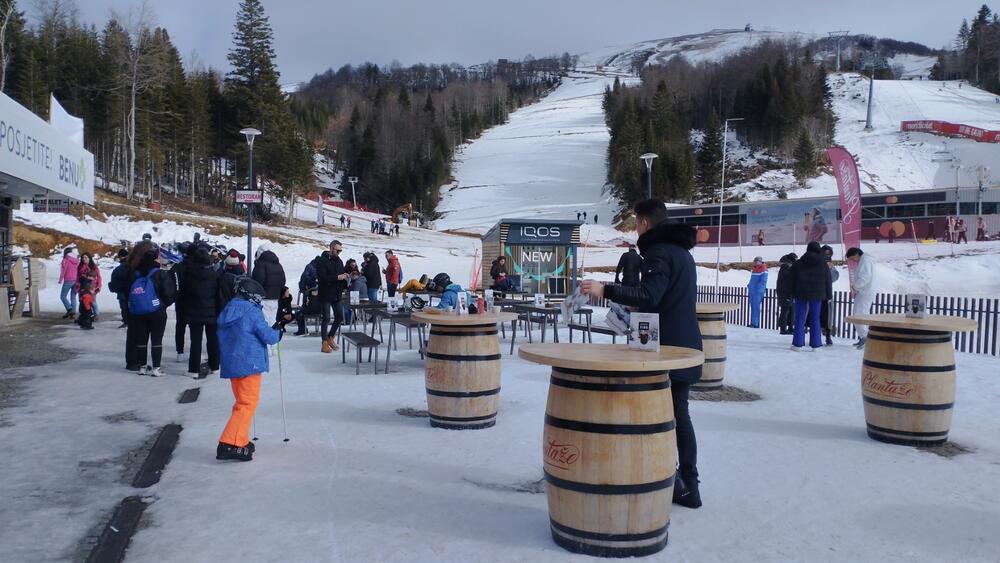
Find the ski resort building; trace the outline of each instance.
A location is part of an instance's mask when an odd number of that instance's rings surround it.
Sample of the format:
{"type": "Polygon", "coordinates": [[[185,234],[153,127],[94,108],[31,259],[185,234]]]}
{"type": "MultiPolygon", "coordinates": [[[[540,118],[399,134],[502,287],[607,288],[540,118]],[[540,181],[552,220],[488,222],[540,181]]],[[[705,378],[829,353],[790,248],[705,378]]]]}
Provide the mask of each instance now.
{"type": "Polygon", "coordinates": [[[77,140],[42,119],[4,94],[0,93],[0,304],[0,324],[18,316],[24,303],[25,275],[22,262],[13,260],[13,211],[25,202],[39,211],[64,212],[71,202],[94,203],[94,156],[82,147],[82,133],[77,140]]]}
{"type": "MultiPolygon", "coordinates": [[[[983,217],[989,238],[1000,237],[1000,187],[986,188],[955,188],[869,194],[862,194],[862,240],[926,239],[943,238],[947,230],[948,216],[955,216],[964,219],[969,240],[975,240],[977,218],[983,217]]],[[[721,236],[723,245],[752,245],[758,243],[758,236],[763,232],[765,244],[804,244],[815,240],[823,244],[840,244],[841,240],[839,197],[823,197],[751,202],[724,203],[721,210],[721,236]]],[[[697,227],[699,244],[716,244],[720,235],[720,208],[718,204],[708,205],[670,207],[667,212],[670,219],[697,227]]]]}
{"type": "Polygon", "coordinates": [[[567,293],[574,288],[578,278],[577,261],[577,250],[580,243],[580,233],[581,221],[565,220],[502,219],[483,236],[482,286],[489,288],[492,284],[490,269],[493,261],[501,256],[507,257],[508,274],[514,278],[516,284],[519,279],[521,289],[529,293],[567,293]]]}

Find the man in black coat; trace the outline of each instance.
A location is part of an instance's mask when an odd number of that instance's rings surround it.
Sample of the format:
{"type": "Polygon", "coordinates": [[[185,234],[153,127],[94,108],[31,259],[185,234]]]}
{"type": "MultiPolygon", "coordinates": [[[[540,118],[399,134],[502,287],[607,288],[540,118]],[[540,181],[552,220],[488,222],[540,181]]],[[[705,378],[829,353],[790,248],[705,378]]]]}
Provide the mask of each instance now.
{"type": "Polygon", "coordinates": [[[285,273],[275,253],[270,249],[270,245],[265,243],[260,246],[256,254],[251,277],[263,287],[265,292],[262,303],[265,319],[270,323],[276,320],[278,308],[278,301],[281,297],[286,283],[285,273]]]}
{"type": "MultiPolygon", "coordinates": [[[[695,263],[690,251],[696,245],[696,230],[685,224],[668,224],[666,206],[659,200],[644,200],[635,205],[636,230],[639,235],[637,243],[643,259],[640,284],[635,287],[615,284],[606,286],[600,282],[585,280],[580,284],[583,293],[606,298],[622,305],[634,307],[643,312],[655,312],[660,314],[660,344],[702,350],[702,342],[696,311],[697,276],[695,263]]],[[[678,449],[679,471],[674,484],[674,502],[693,508],[701,506],[698,483],[696,439],[688,408],[689,386],[701,379],[701,366],[670,372],[678,449]]]]}
{"type": "Polygon", "coordinates": [[[640,280],[640,271],[642,264],[642,257],[637,253],[635,244],[630,244],[628,251],[621,256],[616,270],[615,283],[620,283],[626,286],[635,287],[639,286],[640,280]]]}
{"type": "Polygon", "coordinates": [[[793,326],[792,317],[793,304],[790,290],[791,284],[791,272],[793,264],[798,258],[793,252],[784,256],[780,260],[780,266],[777,279],[776,287],[776,291],[779,307],[779,314],[778,325],[781,335],[792,334],[792,328],[793,326]]]}
{"type": "Polygon", "coordinates": [[[190,348],[188,362],[188,373],[196,377],[200,374],[201,360],[202,336],[206,336],[209,371],[215,372],[220,368],[220,353],[217,332],[217,318],[222,309],[223,290],[221,292],[222,276],[212,262],[212,258],[206,249],[198,248],[185,262],[182,280],[177,302],[177,310],[184,318],[190,328],[190,348]]]}
{"type": "Polygon", "coordinates": [[[119,328],[123,328],[127,327],[128,312],[128,297],[130,289],[129,274],[127,263],[128,259],[128,251],[123,248],[118,252],[117,257],[119,264],[112,272],[108,287],[109,291],[114,292],[118,300],[122,317],[122,322],[119,328]]]}
{"type": "Polygon", "coordinates": [[[809,243],[806,253],[793,264],[790,279],[791,283],[790,292],[794,302],[794,332],[792,349],[796,351],[812,351],[823,346],[823,334],[821,330],[821,302],[832,299],[832,275],[823,255],[819,243],[814,241],[809,243]],[[807,316],[810,322],[810,348],[805,348],[805,327],[807,316]]]}
{"type": "Polygon", "coordinates": [[[340,256],[343,251],[341,241],[334,240],[330,245],[330,252],[324,252],[322,256],[314,260],[319,284],[319,299],[321,318],[321,351],[326,354],[340,349],[336,341],[336,334],[344,320],[343,309],[340,305],[341,297],[349,276],[346,272],[340,256]],[[334,316],[334,322],[330,326],[330,319],[331,309],[334,316]]]}
{"type": "Polygon", "coordinates": [[[377,256],[373,253],[368,253],[367,259],[362,268],[362,274],[365,276],[368,290],[368,299],[373,302],[377,301],[378,291],[382,286],[382,277],[377,256]]]}

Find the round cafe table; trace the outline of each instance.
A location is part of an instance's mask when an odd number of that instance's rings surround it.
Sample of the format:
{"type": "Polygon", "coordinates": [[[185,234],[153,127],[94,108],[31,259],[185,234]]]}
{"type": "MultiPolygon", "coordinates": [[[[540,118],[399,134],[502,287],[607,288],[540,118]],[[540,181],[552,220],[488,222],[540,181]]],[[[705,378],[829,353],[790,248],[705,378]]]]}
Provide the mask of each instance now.
{"type": "Polygon", "coordinates": [[[846,318],[848,322],[870,327],[864,354],[862,370],[862,391],[868,436],[878,441],[906,445],[938,445],[947,441],[954,401],[956,376],[954,350],[951,339],[953,332],[975,331],[978,325],[975,321],[959,317],[930,315],[924,318],[909,318],[903,315],[853,315],[846,318]]]}
{"type": "Polygon", "coordinates": [[[411,314],[412,319],[430,325],[429,337],[425,355],[425,385],[431,426],[458,430],[488,428],[495,424],[498,407],[501,378],[500,351],[497,323],[515,320],[518,316],[514,313],[460,314],[431,309],[411,314]]]}
{"type": "Polygon", "coordinates": [[[728,303],[697,303],[696,312],[702,339],[703,351],[705,355],[705,363],[702,368],[702,377],[692,388],[701,390],[722,388],[727,352],[727,340],[725,314],[739,309],[741,305],[728,303]]]}
{"type": "Polygon", "coordinates": [[[603,557],[628,557],[655,553],[663,549],[667,541],[677,455],[669,371],[702,365],[704,357],[701,351],[663,345],[655,352],[629,350],[626,344],[530,344],[519,347],[520,358],[552,367],[544,425],[543,458],[551,533],[555,543],[570,551],[603,557]]]}

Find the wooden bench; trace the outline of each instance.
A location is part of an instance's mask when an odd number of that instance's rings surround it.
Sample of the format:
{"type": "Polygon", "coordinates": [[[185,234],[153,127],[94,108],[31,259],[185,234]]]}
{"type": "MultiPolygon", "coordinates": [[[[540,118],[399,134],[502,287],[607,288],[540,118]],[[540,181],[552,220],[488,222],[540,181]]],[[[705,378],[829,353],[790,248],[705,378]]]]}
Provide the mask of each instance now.
{"type": "Polygon", "coordinates": [[[374,373],[377,373],[378,348],[381,344],[380,341],[361,332],[341,332],[342,348],[342,363],[346,363],[346,354],[351,343],[357,348],[356,374],[360,374],[360,364],[362,360],[361,355],[364,348],[369,348],[369,362],[371,362],[373,349],[375,355],[374,368],[374,373]]]}
{"type": "Polygon", "coordinates": [[[616,343],[617,336],[622,336],[606,326],[584,325],[575,323],[571,323],[568,325],[569,329],[569,337],[571,344],[573,341],[573,334],[574,330],[581,331],[584,335],[584,341],[587,342],[592,343],[592,333],[604,334],[612,336],[613,343],[616,343]]]}

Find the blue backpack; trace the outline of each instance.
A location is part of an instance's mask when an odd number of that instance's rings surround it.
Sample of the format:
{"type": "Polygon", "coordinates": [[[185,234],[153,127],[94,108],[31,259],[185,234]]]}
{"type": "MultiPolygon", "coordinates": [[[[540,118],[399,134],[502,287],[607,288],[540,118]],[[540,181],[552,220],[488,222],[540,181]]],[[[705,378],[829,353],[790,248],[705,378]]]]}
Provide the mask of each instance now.
{"type": "Polygon", "coordinates": [[[146,276],[137,276],[130,288],[128,301],[130,314],[141,315],[145,315],[153,313],[160,309],[160,300],[157,294],[152,278],[155,273],[160,270],[154,267],[146,276]]]}

